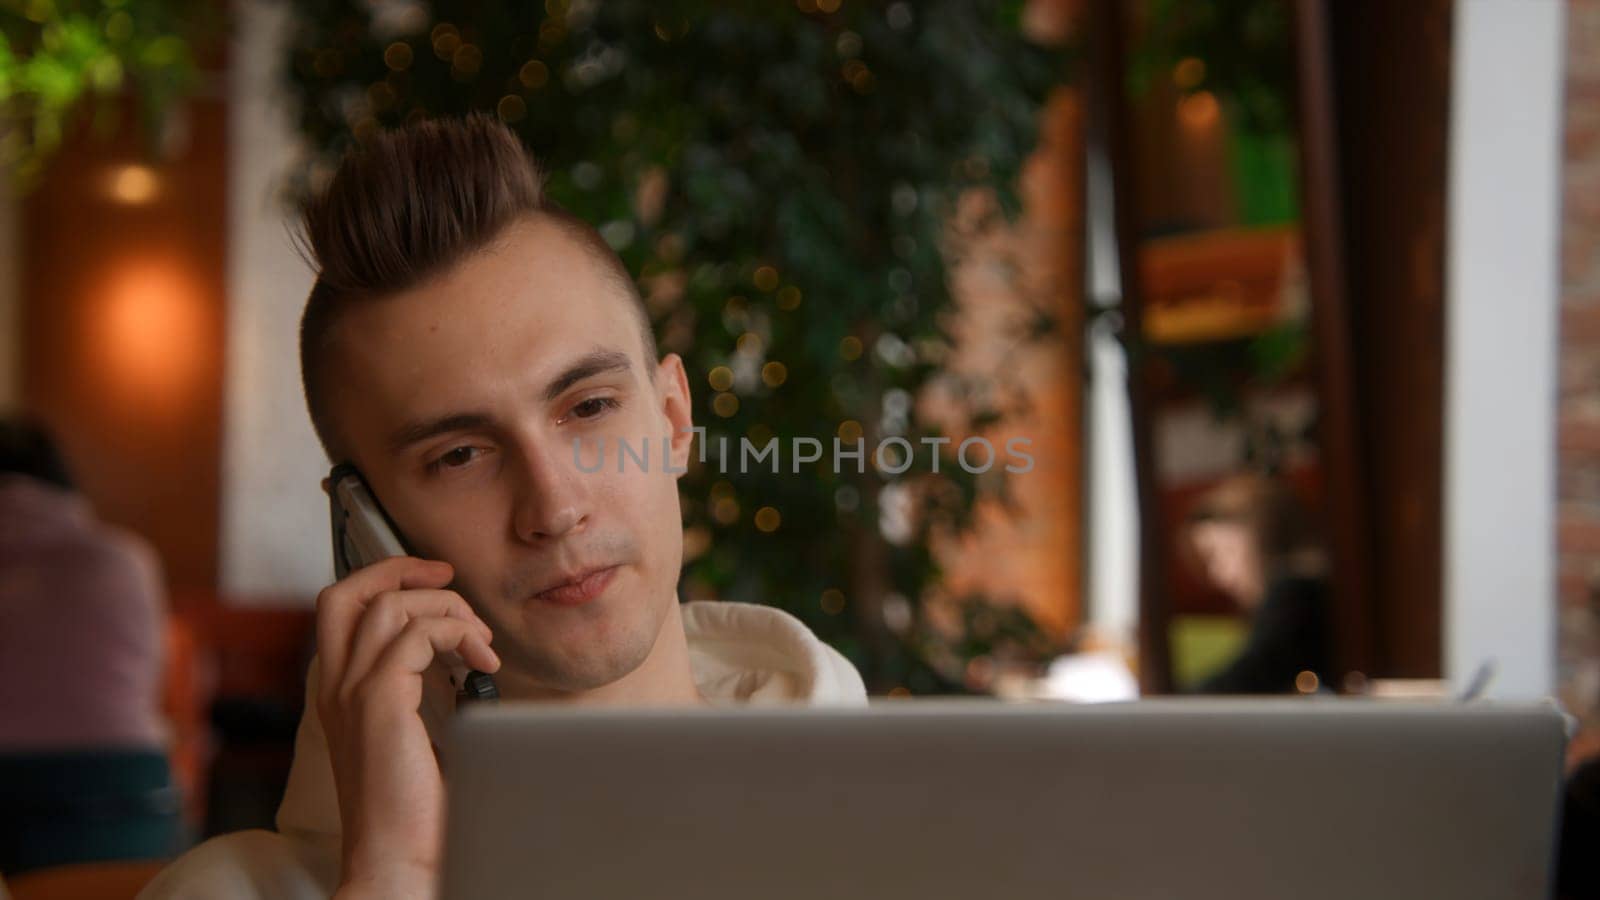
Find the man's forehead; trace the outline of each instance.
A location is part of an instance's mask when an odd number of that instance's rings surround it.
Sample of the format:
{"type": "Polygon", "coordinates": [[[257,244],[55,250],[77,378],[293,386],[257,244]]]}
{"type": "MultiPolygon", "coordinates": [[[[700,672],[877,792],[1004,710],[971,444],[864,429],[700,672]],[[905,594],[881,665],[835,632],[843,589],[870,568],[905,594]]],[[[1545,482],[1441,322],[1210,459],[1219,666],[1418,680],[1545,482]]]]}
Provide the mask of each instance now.
{"type": "Polygon", "coordinates": [[[422,414],[477,407],[513,395],[541,401],[550,385],[586,359],[602,353],[627,365],[604,367],[611,373],[647,380],[652,373],[642,349],[635,302],[574,238],[548,222],[524,225],[445,273],[400,294],[353,304],[330,331],[333,380],[342,382],[345,410],[369,422],[364,431],[387,433],[422,414]]]}
{"type": "MultiPolygon", "coordinates": [[[[389,429],[386,441],[388,451],[398,454],[422,441],[447,432],[494,427],[500,423],[505,397],[495,398],[491,392],[483,396],[451,399],[419,397],[405,410],[399,423],[389,429]],[[484,404],[494,398],[502,402],[484,404]]],[[[636,376],[636,361],[633,355],[618,349],[596,346],[567,360],[551,363],[553,374],[542,373],[513,399],[544,403],[554,402],[568,391],[591,380],[609,376],[631,379],[636,376]]]]}
{"type": "Polygon", "coordinates": [[[598,342],[635,344],[638,325],[633,299],[578,242],[557,225],[534,223],[521,226],[439,275],[399,293],[354,304],[332,329],[341,351],[353,351],[358,361],[387,370],[385,355],[396,353],[407,359],[463,353],[469,363],[499,353],[550,355],[548,351],[598,342]]]}

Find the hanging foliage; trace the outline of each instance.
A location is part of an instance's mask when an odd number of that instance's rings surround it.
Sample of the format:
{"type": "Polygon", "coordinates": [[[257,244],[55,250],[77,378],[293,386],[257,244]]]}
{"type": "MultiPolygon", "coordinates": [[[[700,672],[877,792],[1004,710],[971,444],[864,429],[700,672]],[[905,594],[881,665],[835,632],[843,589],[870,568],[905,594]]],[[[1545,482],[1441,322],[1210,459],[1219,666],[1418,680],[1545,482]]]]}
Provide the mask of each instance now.
{"type": "Polygon", "coordinates": [[[222,18],[207,5],[182,4],[171,0],[99,0],[93,3],[70,0],[25,0],[0,6],[0,164],[25,184],[56,149],[74,115],[88,106],[104,121],[112,111],[109,101],[128,91],[137,96],[147,136],[159,133],[155,125],[169,106],[199,82],[193,46],[213,36],[222,18]]]}
{"type": "MultiPolygon", "coordinates": [[[[962,230],[952,227],[957,198],[976,190],[994,198],[991,216],[1016,212],[1014,183],[1034,143],[1043,95],[1063,71],[1061,57],[1022,38],[1018,2],[942,0],[912,4],[824,0],[675,3],[623,0],[601,3],[366,2],[298,0],[288,70],[300,107],[300,129],[320,154],[307,179],[326,177],[342,148],[362,135],[425,117],[488,109],[515,128],[548,171],[548,189],[560,204],[596,225],[640,281],[664,351],[685,357],[707,454],[681,481],[686,534],[685,594],[767,603],[788,610],[853,659],[875,689],[937,690],[953,686],[969,656],[1009,639],[1010,632],[937,640],[920,605],[939,575],[926,540],[931,527],[962,527],[979,491],[996,488],[1001,469],[977,478],[956,466],[952,447],[922,442],[941,437],[914,416],[912,400],[939,370],[949,346],[940,319],[951,307],[948,268],[962,249],[962,230]],[[905,473],[879,472],[871,459],[880,440],[902,437],[915,451],[905,473]],[[739,469],[741,440],[760,450],[775,439],[777,456],[739,469]],[[867,459],[833,466],[833,440],[852,450],[862,440],[867,459]],[[796,439],[818,439],[823,458],[798,463],[796,439]],[[730,464],[716,464],[725,441],[730,464]]],[[[977,421],[994,412],[974,403],[977,421]]]]}

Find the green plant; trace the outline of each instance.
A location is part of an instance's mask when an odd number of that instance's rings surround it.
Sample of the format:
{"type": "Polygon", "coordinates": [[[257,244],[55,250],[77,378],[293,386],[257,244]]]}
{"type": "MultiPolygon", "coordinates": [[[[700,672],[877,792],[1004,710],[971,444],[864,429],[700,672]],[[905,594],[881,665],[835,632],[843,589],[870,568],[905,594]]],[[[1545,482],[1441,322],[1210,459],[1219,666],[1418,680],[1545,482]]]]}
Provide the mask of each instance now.
{"type": "Polygon", "coordinates": [[[697,464],[681,482],[688,542],[701,550],[685,567],[685,592],[769,603],[794,613],[860,665],[871,687],[938,691],[960,675],[932,670],[923,647],[931,638],[916,607],[939,575],[926,546],[929,528],[961,528],[978,492],[994,485],[966,476],[946,454],[936,476],[921,438],[935,435],[910,412],[912,398],[938,373],[949,343],[939,324],[951,301],[947,267],[965,239],[954,215],[957,199],[973,191],[995,199],[969,229],[1018,209],[1013,183],[1034,142],[1042,97],[1063,71],[1061,56],[1022,39],[1017,2],[946,0],[913,4],[827,0],[718,2],[546,2],[543,7],[459,1],[422,5],[299,1],[289,68],[305,137],[324,153],[308,177],[317,179],[352,138],[421,117],[490,109],[515,127],[549,172],[548,188],[562,205],[595,224],[640,280],[664,350],[684,355],[712,459],[720,440],[780,441],[781,469],[736,474],[697,464]],[[790,471],[791,438],[876,440],[897,433],[920,449],[911,471],[893,478],[822,463],[790,471]],[[913,534],[891,543],[879,525],[885,491],[917,503],[913,534]]]}
{"type": "Polygon", "coordinates": [[[1190,58],[1203,63],[1180,87],[1185,93],[1205,89],[1220,95],[1230,107],[1230,122],[1238,131],[1255,136],[1291,134],[1294,129],[1291,92],[1294,76],[1290,29],[1291,5],[1280,0],[1148,0],[1134,53],[1130,84],[1137,93],[1147,92],[1155,79],[1169,77],[1179,62],[1190,58]]]}
{"type": "Polygon", "coordinates": [[[88,3],[71,0],[5,0],[0,10],[0,160],[22,182],[34,175],[61,141],[66,128],[80,107],[100,104],[97,117],[104,123],[110,116],[108,101],[130,88],[138,95],[148,136],[158,132],[154,125],[169,105],[195,86],[198,77],[192,44],[208,36],[220,19],[207,9],[168,0],[102,0],[88,3]]]}

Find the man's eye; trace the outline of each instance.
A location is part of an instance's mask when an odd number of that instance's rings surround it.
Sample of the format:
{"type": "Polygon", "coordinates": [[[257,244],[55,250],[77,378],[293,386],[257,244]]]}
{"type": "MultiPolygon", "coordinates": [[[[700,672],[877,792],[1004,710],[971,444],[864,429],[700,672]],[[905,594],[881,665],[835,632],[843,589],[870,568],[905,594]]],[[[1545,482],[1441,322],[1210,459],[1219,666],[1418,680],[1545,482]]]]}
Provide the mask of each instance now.
{"type": "Polygon", "coordinates": [[[428,464],[428,470],[437,471],[462,467],[476,458],[481,452],[478,448],[467,446],[462,446],[451,449],[428,464]]]}
{"type": "Polygon", "coordinates": [[[572,414],[582,419],[593,418],[608,410],[616,408],[620,405],[614,398],[604,397],[596,397],[584,401],[573,407],[572,414]]]}

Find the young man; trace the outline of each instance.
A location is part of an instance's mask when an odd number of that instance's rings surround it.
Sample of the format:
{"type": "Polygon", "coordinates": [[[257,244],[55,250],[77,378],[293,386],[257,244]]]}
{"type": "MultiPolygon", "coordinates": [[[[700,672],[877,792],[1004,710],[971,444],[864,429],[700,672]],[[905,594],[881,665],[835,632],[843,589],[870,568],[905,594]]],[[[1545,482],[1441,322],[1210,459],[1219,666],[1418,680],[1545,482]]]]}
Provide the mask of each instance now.
{"type": "Polygon", "coordinates": [[[318,598],[318,651],[277,834],[251,831],[207,842],[179,860],[146,889],[142,897],[426,897],[434,892],[443,826],[443,782],[426,719],[454,702],[447,663],[491,671],[505,701],[676,707],[749,702],[864,703],[862,681],[848,662],[781,610],[734,603],[678,603],[683,530],[676,481],[692,449],[690,390],[680,357],[657,357],[643,304],[622,264],[594,230],[544,199],[538,173],[513,134],[490,118],[429,122],[382,136],[345,159],[327,191],[307,209],[304,235],[319,274],[301,324],[302,369],[311,418],[331,459],[355,465],[416,555],[373,563],[325,589],[318,598]],[[619,440],[638,450],[648,438],[648,466],[618,463],[619,440]]]}

